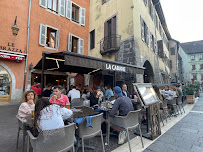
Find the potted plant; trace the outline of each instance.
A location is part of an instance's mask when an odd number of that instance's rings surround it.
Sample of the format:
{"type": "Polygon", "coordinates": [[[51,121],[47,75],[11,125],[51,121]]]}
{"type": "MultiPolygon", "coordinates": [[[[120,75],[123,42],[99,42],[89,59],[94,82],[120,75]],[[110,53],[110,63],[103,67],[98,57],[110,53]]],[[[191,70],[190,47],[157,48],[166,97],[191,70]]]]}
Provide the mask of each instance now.
{"type": "Polygon", "coordinates": [[[192,105],[195,101],[195,95],[194,97],[195,91],[195,85],[190,83],[186,85],[185,88],[187,103],[191,104],[189,103],[192,103],[192,105]]]}
{"type": "Polygon", "coordinates": [[[195,81],[197,82],[194,82],[195,94],[196,97],[199,97],[200,84],[199,81],[195,81]]]}

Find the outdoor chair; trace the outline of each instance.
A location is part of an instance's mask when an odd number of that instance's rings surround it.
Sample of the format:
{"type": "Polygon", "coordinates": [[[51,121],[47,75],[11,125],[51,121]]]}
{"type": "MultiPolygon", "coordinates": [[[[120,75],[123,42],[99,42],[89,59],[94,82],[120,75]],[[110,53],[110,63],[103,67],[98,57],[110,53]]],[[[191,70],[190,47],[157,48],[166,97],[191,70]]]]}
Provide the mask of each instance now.
{"type": "Polygon", "coordinates": [[[167,104],[172,106],[174,111],[174,116],[177,116],[179,113],[177,107],[176,100],[177,98],[172,99],[174,100],[168,100],[168,103],[167,104]]]}
{"type": "Polygon", "coordinates": [[[105,152],[103,138],[101,127],[103,115],[103,113],[100,114],[92,116],[93,117],[91,121],[91,123],[92,127],[86,127],[86,119],[84,119],[81,123],[80,125],[79,123],[78,129],[76,133],[78,135],[82,142],[82,152],[84,152],[84,146],[85,148],[84,141],[86,139],[88,139],[96,136],[100,134],[102,143],[103,152],[105,152]]]}
{"type": "Polygon", "coordinates": [[[131,152],[131,148],[129,134],[129,130],[130,130],[134,129],[138,127],[139,129],[140,136],[142,144],[143,149],[144,147],[144,146],[142,138],[142,134],[139,121],[139,112],[142,110],[140,109],[138,110],[129,112],[127,116],[115,116],[110,119],[110,122],[114,125],[118,126],[125,129],[127,132],[127,136],[129,147],[130,152],[131,152]]]}
{"type": "Polygon", "coordinates": [[[74,98],[71,102],[71,107],[74,108],[72,107],[84,106],[84,99],[82,98],[74,98]]]}
{"type": "Polygon", "coordinates": [[[20,130],[22,130],[23,134],[23,150],[24,152],[25,138],[27,134],[26,130],[27,132],[26,126],[26,122],[28,122],[24,119],[23,119],[17,115],[16,116],[17,120],[18,118],[18,128],[17,139],[16,150],[18,147],[19,138],[20,130]]]}
{"type": "Polygon", "coordinates": [[[60,128],[49,130],[45,130],[39,133],[38,137],[34,137],[30,131],[27,131],[28,135],[28,141],[27,152],[29,152],[29,148],[30,142],[33,149],[33,152],[66,152],[70,150],[72,150],[72,152],[74,152],[74,147],[75,129],[75,124],[73,123],[60,128]]]}
{"type": "Polygon", "coordinates": [[[162,108],[161,110],[162,102],[160,102],[158,108],[159,108],[160,116],[161,121],[164,127],[164,123],[163,120],[164,112],[162,108]]]}
{"type": "Polygon", "coordinates": [[[167,120],[168,116],[171,120],[171,118],[169,114],[168,107],[167,105],[168,101],[167,99],[164,99],[161,104],[160,106],[160,110],[161,108],[163,110],[163,114],[162,112],[161,115],[162,119],[164,114],[165,120],[166,118],[166,122],[167,124],[167,120]]]}
{"type": "Polygon", "coordinates": [[[184,108],[182,104],[183,104],[182,101],[182,96],[179,96],[177,99],[177,103],[176,103],[179,108],[181,115],[182,113],[181,108],[181,106],[183,111],[185,114],[185,112],[184,108]]]}

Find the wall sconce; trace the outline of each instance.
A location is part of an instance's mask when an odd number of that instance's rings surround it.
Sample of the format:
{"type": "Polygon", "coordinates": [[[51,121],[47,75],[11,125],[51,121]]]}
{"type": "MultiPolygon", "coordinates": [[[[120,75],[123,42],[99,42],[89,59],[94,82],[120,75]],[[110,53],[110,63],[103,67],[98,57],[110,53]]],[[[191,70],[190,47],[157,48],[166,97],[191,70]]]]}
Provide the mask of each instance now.
{"type": "Polygon", "coordinates": [[[168,59],[166,55],[164,55],[164,61],[167,61],[168,59]]]}
{"type": "Polygon", "coordinates": [[[33,69],[33,65],[32,62],[29,66],[29,70],[32,70],[33,69]]]}
{"type": "Polygon", "coordinates": [[[13,35],[16,36],[17,36],[19,29],[19,28],[16,23],[17,19],[17,15],[14,22],[14,24],[11,29],[12,29],[13,35]]]}

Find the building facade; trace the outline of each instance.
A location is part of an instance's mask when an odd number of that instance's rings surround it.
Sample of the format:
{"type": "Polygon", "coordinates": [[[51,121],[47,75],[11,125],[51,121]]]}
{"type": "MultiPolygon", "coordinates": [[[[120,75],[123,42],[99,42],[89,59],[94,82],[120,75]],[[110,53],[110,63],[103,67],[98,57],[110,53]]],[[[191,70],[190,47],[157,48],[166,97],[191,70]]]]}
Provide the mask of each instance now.
{"type": "Polygon", "coordinates": [[[167,26],[164,21],[165,20],[161,6],[160,1],[142,0],[133,1],[129,0],[110,0],[98,1],[90,0],[90,36],[89,55],[96,57],[120,62],[146,68],[144,75],[137,74],[129,78],[118,74],[117,78],[122,81],[120,83],[124,82],[130,85],[132,82],[136,82],[167,83],[169,82],[169,76],[170,72],[169,63],[169,44],[168,40],[172,38],[171,37],[169,32],[167,26]]]}
{"type": "MultiPolygon", "coordinates": [[[[12,0],[10,1],[0,1],[2,8],[0,11],[1,15],[0,21],[2,23],[0,42],[0,78],[1,82],[0,91],[0,103],[19,103],[21,99],[23,91],[30,88],[31,85],[40,82],[41,71],[32,69],[38,63],[42,56],[43,51],[54,53],[55,52],[66,51],[73,52],[84,55],[88,55],[89,18],[89,0],[82,1],[78,0],[33,0],[25,1],[21,0],[17,1],[12,0]],[[17,17],[16,23],[19,28],[18,34],[14,36],[11,29],[15,20],[16,15],[17,17]]],[[[62,85],[68,81],[67,79],[68,73],[47,71],[45,73],[45,86],[49,81],[55,85],[58,84],[62,85]]],[[[77,76],[78,83],[83,83],[84,77],[73,75],[73,77],[77,76]]]]}
{"type": "Polygon", "coordinates": [[[203,82],[203,40],[199,41],[195,41],[191,42],[181,43],[181,45],[186,54],[187,54],[189,66],[189,81],[193,80],[198,81],[202,84],[203,82]]]}

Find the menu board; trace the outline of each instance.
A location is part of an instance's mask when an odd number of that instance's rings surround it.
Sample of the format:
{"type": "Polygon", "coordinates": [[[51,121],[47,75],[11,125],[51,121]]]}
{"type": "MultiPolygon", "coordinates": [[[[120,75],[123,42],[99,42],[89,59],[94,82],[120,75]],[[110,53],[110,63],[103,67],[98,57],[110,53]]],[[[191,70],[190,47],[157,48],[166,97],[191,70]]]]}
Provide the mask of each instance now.
{"type": "Polygon", "coordinates": [[[144,104],[144,105],[148,106],[149,105],[154,104],[159,102],[159,98],[157,97],[156,93],[153,88],[152,85],[153,84],[146,83],[148,84],[142,83],[144,84],[139,83],[139,84],[136,83],[132,85],[134,85],[134,88],[138,93],[144,104]]]}

